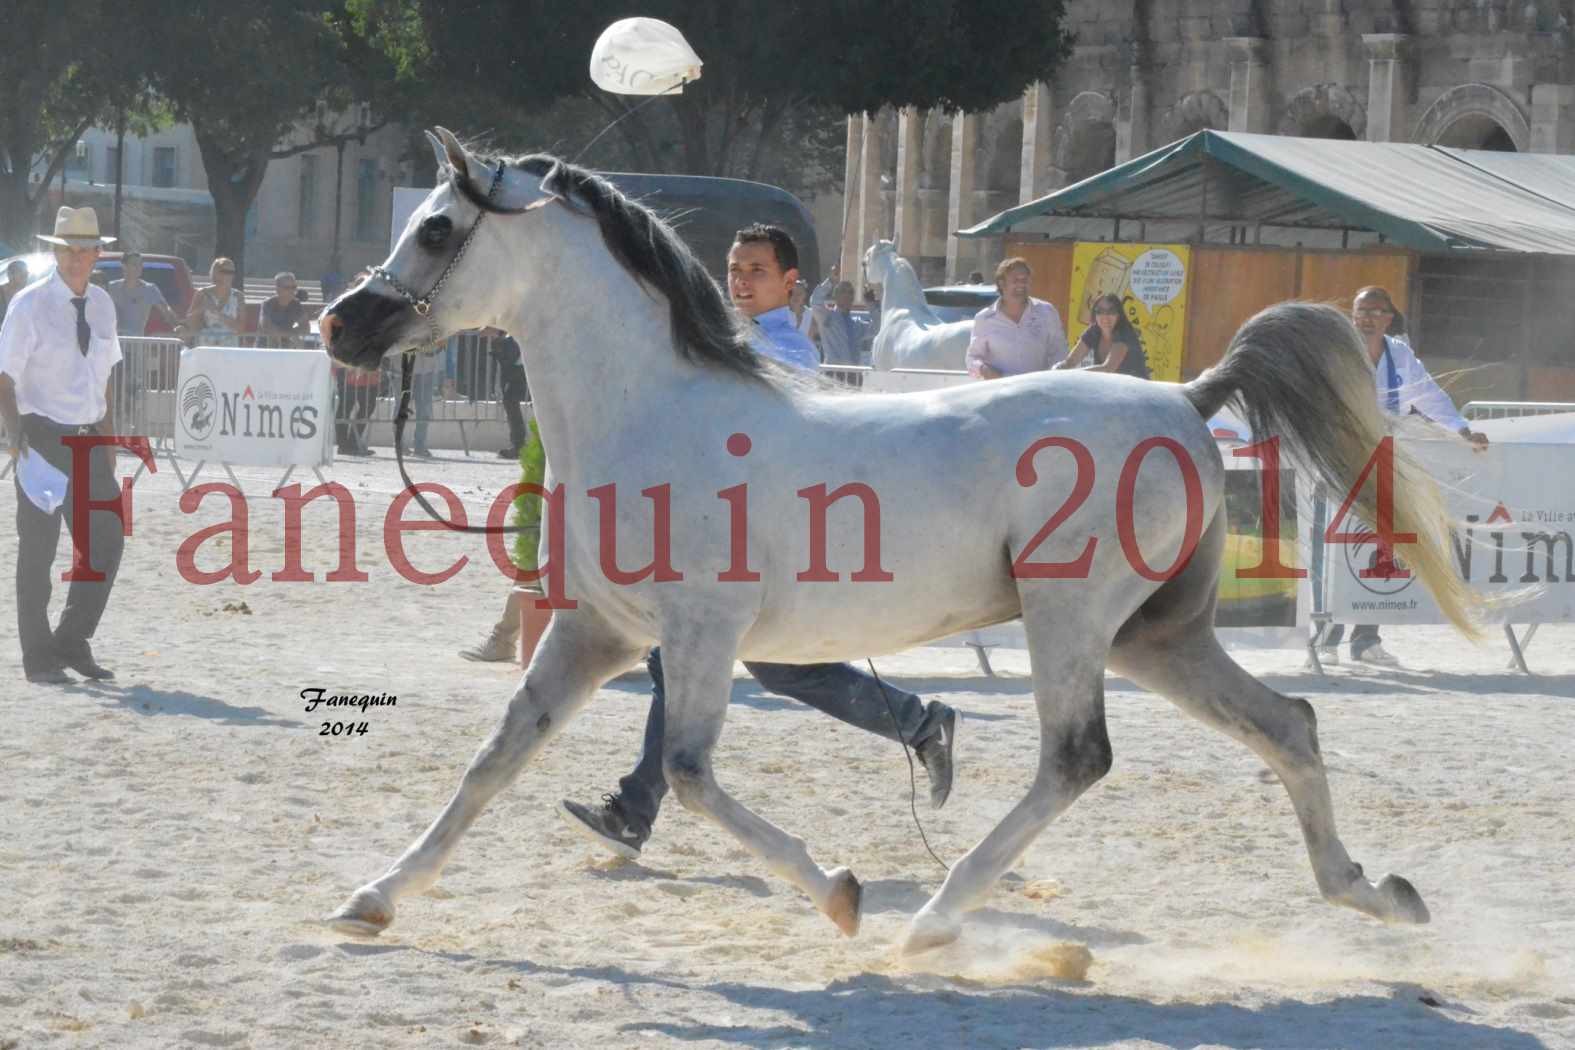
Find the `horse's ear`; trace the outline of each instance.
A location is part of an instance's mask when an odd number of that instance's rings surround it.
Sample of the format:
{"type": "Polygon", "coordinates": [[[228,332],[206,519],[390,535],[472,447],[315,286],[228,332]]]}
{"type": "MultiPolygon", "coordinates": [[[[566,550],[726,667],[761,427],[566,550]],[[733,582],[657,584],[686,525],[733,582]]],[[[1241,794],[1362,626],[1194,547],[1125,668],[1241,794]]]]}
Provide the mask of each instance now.
{"type": "Polygon", "coordinates": [[[437,155],[440,166],[447,165],[461,180],[469,178],[469,164],[466,152],[453,133],[439,125],[436,130],[436,139],[429,133],[428,137],[433,139],[434,150],[437,155]]]}
{"type": "Polygon", "coordinates": [[[433,151],[435,164],[440,174],[447,165],[446,151],[441,141],[430,131],[423,132],[433,151]]]}

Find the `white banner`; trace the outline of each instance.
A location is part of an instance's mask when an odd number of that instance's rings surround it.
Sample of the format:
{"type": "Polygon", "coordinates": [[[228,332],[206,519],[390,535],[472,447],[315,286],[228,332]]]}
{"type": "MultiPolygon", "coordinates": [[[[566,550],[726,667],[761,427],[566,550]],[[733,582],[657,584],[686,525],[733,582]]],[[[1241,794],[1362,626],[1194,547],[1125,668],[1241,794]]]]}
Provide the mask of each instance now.
{"type": "Polygon", "coordinates": [[[331,360],[320,350],[260,349],[197,347],[182,352],[176,402],[176,454],[183,458],[240,465],[316,467],[331,463],[334,446],[331,360]]]}
{"type": "MultiPolygon", "coordinates": [[[[1575,621],[1575,445],[1496,442],[1482,452],[1473,452],[1463,441],[1413,441],[1405,446],[1444,488],[1449,511],[1459,524],[1451,545],[1455,567],[1475,588],[1489,595],[1536,589],[1537,594],[1505,609],[1498,619],[1517,624],[1575,621]]],[[[1335,623],[1434,624],[1447,622],[1422,585],[1412,575],[1390,576],[1381,564],[1376,538],[1324,546],[1327,607],[1335,623]]],[[[1350,518],[1341,524],[1340,531],[1370,536],[1371,528],[1350,518]]],[[[1333,516],[1344,497],[1331,497],[1328,513],[1333,516]]],[[[1493,422],[1476,425],[1496,438],[1496,427],[1493,422]]]]}

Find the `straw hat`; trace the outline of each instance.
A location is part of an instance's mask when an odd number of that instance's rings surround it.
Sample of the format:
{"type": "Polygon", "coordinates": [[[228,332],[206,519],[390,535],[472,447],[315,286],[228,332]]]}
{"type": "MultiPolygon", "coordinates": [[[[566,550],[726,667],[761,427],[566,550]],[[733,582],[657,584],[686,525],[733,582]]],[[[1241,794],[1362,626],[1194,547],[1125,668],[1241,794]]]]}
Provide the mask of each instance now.
{"type": "Polygon", "coordinates": [[[38,234],[38,239],[51,244],[72,247],[80,247],[94,245],[107,245],[115,242],[115,237],[100,236],[97,214],[92,207],[74,208],[63,206],[58,211],[53,235],[38,234]]]}

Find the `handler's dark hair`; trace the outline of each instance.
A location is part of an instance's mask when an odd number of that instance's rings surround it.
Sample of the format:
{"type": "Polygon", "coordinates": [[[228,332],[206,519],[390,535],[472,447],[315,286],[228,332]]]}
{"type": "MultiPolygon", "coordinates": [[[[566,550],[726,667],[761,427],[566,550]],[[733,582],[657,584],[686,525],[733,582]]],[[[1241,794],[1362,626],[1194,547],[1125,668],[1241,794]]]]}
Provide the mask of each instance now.
{"type": "Polygon", "coordinates": [[[799,266],[799,257],[796,244],[786,230],[774,225],[755,223],[738,230],[734,239],[734,244],[744,244],[766,242],[771,244],[780,269],[784,274],[789,270],[796,270],[799,266]]]}

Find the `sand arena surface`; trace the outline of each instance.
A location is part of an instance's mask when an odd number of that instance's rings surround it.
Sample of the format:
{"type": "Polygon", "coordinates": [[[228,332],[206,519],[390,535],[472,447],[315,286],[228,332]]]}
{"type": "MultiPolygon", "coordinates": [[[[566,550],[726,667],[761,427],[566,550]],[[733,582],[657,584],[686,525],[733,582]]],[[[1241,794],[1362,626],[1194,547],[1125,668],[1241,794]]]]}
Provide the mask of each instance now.
{"type": "MultiPolygon", "coordinates": [[[[315,922],[388,864],[435,815],[514,688],[518,669],[459,660],[495,617],[504,591],[478,538],[411,533],[412,560],[430,571],[468,553],[472,564],[436,588],[401,581],[383,554],[379,523],[398,482],[386,451],[332,470],[360,498],[360,584],[271,583],[282,562],[282,516],[266,471],[239,471],[251,499],[253,585],[192,586],[174,570],[178,542],[229,513],[218,499],[182,515],[169,468],[137,482],[135,531],[96,651],[120,676],[109,686],[37,687],[24,684],[13,639],[0,655],[0,1047],[303,1047],[1033,1047],[1518,1048],[1575,1046],[1575,628],[1544,628],[1528,654],[1538,678],[1508,673],[1502,639],[1475,649],[1441,627],[1386,630],[1386,644],[1412,670],[1305,675],[1295,652],[1253,651],[1239,657],[1273,686],[1316,705],[1343,838],[1371,876],[1394,870],[1412,879],[1432,910],[1432,926],[1394,929],[1320,902],[1286,794],[1251,754],[1118,678],[1106,683],[1115,769],[1032,846],[951,948],[904,961],[892,946],[940,878],[908,817],[908,769],[897,747],[764,692],[739,670],[718,775],[742,801],[807,840],[822,865],[849,864],[865,883],[864,931],[851,941],[712,826],[670,803],[639,864],[611,864],[560,824],[552,809],[561,796],[591,801],[633,763],[647,704],[644,672],[617,679],[476,824],[434,894],[403,900],[395,925],[376,942],[351,942],[315,922]],[[398,695],[397,706],[369,709],[366,735],[324,737],[298,694],[305,688],[398,695]]],[[[997,654],[998,680],[980,678],[968,652],[927,648],[877,662],[884,675],[963,709],[957,789],[944,812],[919,811],[937,851],[953,861],[1017,801],[1032,773],[1038,738],[1023,653],[997,654]]],[[[507,464],[442,460],[413,469],[456,488],[476,513],[512,476],[507,464]]],[[[307,569],[332,569],[333,518],[317,507],[306,516],[307,569]]],[[[0,564],[10,576],[16,535],[0,528],[0,564]]],[[[0,486],[0,515],[11,521],[16,496],[0,486]]],[[[15,622],[8,580],[0,620],[15,622]]]]}

